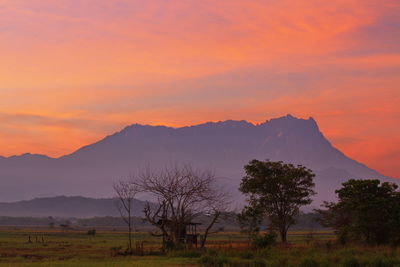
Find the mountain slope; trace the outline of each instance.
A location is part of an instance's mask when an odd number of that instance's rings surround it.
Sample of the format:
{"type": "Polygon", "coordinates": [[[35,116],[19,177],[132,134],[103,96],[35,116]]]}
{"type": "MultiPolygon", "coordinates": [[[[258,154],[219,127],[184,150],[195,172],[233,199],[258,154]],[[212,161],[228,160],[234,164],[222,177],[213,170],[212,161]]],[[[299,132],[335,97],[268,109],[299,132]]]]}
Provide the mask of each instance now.
{"type": "Polygon", "coordinates": [[[143,166],[161,167],[180,162],[192,164],[196,167],[213,169],[232,192],[233,196],[241,197],[237,189],[243,174],[243,165],[253,158],[262,159],[279,160],[307,166],[316,172],[317,191],[321,192],[316,198],[316,205],[323,200],[333,200],[335,191],[344,180],[351,178],[386,178],[368,167],[349,158],[332,146],[320,131],[315,121],[311,118],[307,120],[295,118],[289,115],[256,125],[243,121],[226,121],[179,128],[173,128],[161,126],[132,125],[91,145],[86,146],[69,155],[56,159],[44,156],[27,154],[8,158],[0,158],[0,178],[2,182],[0,189],[0,201],[9,201],[50,195],[79,195],[95,197],[109,197],[113,195],[111,183],[143,166]]]}

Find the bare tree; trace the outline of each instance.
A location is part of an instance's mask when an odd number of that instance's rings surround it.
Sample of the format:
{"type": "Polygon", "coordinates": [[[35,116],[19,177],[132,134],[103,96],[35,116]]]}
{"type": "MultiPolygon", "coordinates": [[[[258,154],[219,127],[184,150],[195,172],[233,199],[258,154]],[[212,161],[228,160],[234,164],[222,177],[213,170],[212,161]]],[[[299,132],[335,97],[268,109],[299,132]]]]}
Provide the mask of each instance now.
{"type": "Polygon", "coordinates": [[[185,242],[186,226],[202,215],[212,216],[210,224],[206,228],[203,240],[201,245],[204,246],[211,229],[217,221],[223,211],[227,210],[228,202],[228,195],[218,187],[214,173],[210,171],[203,171],[195,170],[188,165],[167,168],[156,172],[148,169],[140,173],[137,178],[133,182],[140,192],[150,195],[156,204],[146,204],[144,211],[145,216],[148,222],[157,227],[173,248],[181,248],[185,242]]]}
{"type": "Polygon", "coordinates": [[[204,248],[209,234],[216,233],[219,231],[210,231],[212,230],[214,225],[218,222],[221,217],[221,216],[226,210],[227,204],[224,200],[220,203],[212,203],[214,204],[218,204],[211,207],[212,213],[207,216],[210,218],[210,222],[206,228],[204,234],[201,239],[201,243],[199,247],[204,248]]]}
{"type": "Polygon", "coordinates": [[[128,249],[131,254],[132,251],[132,232],[133,224],[132,220],[133,210],[133,202],[135,197],[138,192],[136,185],[130,181],[121,180],[114,184],[113,188],[117,195],[118,200],[117,205],[118,210],[122,218],[128,227],[128,249]]]}

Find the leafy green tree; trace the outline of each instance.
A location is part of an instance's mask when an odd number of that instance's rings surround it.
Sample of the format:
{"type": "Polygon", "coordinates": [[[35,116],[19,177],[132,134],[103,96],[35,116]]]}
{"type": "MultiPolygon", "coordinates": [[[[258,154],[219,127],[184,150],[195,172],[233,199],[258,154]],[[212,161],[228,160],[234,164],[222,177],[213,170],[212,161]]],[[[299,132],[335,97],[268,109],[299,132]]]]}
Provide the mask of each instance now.
{"type": "Polygon", "coordinates": [[[382,183],[378,180],[356,180],[352,179],[342,184],[342,189],[336,190],[338,197],[338,203],[325,203],[323,206],[327,209],[318,211],[322,216],[322,221],[324,225],[336,229],[339,239],[343,243],[350,241],[365,242],[372,245],[378,245],[392,243],[398,244],[400,240],[400,236],[398,232],[400,225],[400,192],[397,191],[398,186],[392,183],[382,183]]]}
{"type": "Polygon", "coordinates": [[[280,161],[278,162],[252,160],[244,167],[246,174],[242,180],[239,190],[247,196],[250,206],[256,209],[260,209],[268,216],[271,226],[277,228],[280,234],[281,239],[283,243],[287,243],[287,233],[289,228],[295,223],[295,219],[299,213],[299,208],[304,205],[309,205],[312,201],[311,196],[315,194],[313,188],[315,185],[313,181],[314,175],[311,170],[301,165],[295,166],[291,164],[286,164],[280,161]]]}

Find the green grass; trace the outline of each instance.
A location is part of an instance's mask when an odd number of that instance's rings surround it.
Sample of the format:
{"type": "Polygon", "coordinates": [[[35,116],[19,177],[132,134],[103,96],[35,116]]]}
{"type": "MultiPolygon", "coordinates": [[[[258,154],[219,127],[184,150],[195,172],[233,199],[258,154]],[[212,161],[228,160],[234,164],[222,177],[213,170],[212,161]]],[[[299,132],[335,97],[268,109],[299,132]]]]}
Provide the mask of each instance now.
{"type": "Polygon", "coordinates": [[[127,245],[127,233],[112,231],[98,231],[97,236],[88,236],[85,231],[72,231],[64,233],[54,230],[44,230],[30,229],[8,230],[0,230],[0,266],[20,267],[29,266],[141,266],[147,267],[158,266],[225,266],[273,266],[303,266],[307,267],[326,266],[400,266],[399,249],[388,247],[371,247],[354,245],[343,247],[335,244],[332,232],[328,231],[308,232],[310,231],[291,231],[289,237],[290,246],[286,247],[277,246],[271,249],[252,251],[248,249],[246,236],[236,233],[219,233],[210,237],[207,250],[174,251],[166,254],[161,254],[161,240],[146,233],[134,233],[135,244],[144,241],[144,256],[122,256],[117,252],[123,252],[127,245]],[[28,242],[28,236],[31,236],[31,243],[28,242]],[[38,242],[35,241],[38,235],[38,242]],[[42,244],[42,235],[44,240],[42,244]]]}

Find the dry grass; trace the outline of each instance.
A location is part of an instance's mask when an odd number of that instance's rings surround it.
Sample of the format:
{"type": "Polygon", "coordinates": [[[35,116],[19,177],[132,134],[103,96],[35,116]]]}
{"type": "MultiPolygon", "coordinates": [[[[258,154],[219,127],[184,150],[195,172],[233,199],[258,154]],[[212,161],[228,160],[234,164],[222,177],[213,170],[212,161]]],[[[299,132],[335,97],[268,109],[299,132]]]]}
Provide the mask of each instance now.
{"type": "Polygon", "coordinates": [[[107,230],[97,231],[96,236],[87,235],[87,229],[76,229],[63,232],[58,229],[40,228],[21,228],[9,227],[0,229],[0,266],[122,266],[197,266],[204,258],[211,259],[216,257],[236,266],[251,266],[252,262],[256,260],[265,262],[267,266],[298,266],[309,261],[320,264],[312,266],[345,266],[347,259],[358,261],[362,266],[400,266],[399,252],[396,248],[386,247],[374,248],[363,246],[342,247],[334,244],[334,234],[330,231],[295,231],[290,233],[289,237],[290,245],[255,251],[250,251],[246,237],[236,232],[226,232],[217,234],[210,237],[206,251],[195,250],[172,253],[165,255],[160,253],[161,239],[145,233],[135,233],[134,238],[140,247],[143,241],[144,256],[122,256],[127,244],[126,232],[120,231],[113,231],[107,230]],[[32,242],[27,242],[30,235],[32,242]],[[373,265],[374,260],[377,265],[373,265]]]}

